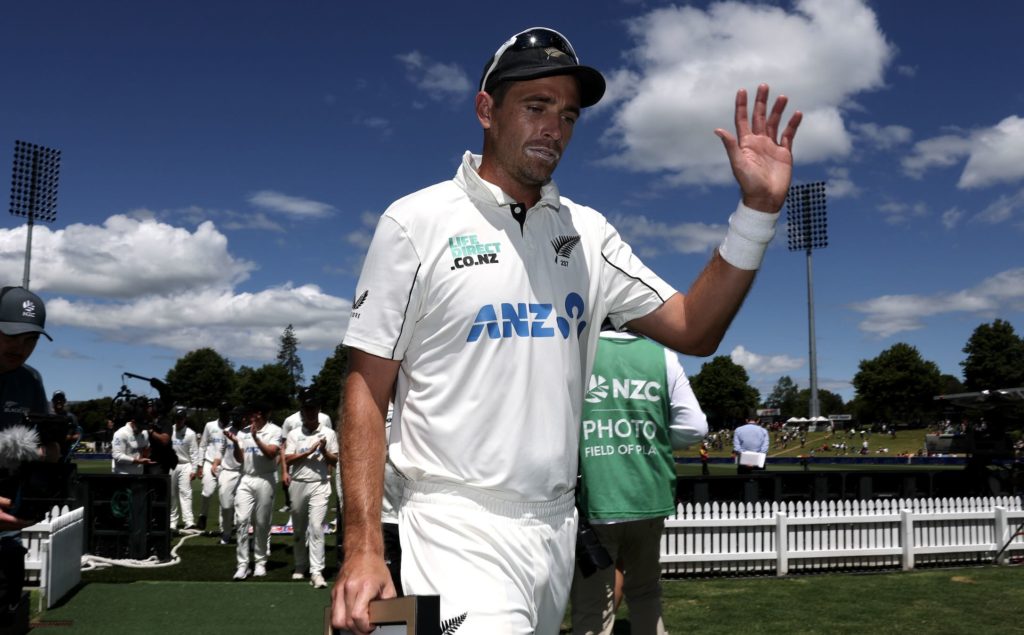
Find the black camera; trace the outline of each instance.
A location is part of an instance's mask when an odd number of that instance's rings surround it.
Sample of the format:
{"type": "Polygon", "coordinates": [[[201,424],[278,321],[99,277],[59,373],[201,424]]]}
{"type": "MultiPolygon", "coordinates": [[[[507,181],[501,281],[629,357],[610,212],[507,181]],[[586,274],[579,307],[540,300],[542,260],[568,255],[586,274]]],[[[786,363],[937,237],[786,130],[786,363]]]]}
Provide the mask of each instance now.
{"type": "Polygon", "coordinates": [[[576,562],[584,578],[589,577],[599,570],[609,567],[613,564],[612,558],[605,547],[601,543],[593,528],[587,519],[581,516],[578,524],[576,548],[576,562]]]}

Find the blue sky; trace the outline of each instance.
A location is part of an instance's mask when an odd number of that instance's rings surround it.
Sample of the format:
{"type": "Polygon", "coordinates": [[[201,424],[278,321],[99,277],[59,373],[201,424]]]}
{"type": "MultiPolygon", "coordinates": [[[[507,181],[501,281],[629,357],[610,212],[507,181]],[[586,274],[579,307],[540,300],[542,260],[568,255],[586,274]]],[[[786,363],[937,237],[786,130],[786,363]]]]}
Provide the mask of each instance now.
{"type": "MultiPolygon", "coordinates": [[[[72,400],[111,396],[125,372],[162,377],[185,352],[210,345],[238,366],[272,362],[285,325],[294,324],[308,380],[343,337],[358,272],[376,217],[397,197],[452,176],[464,149],[480,150],[481,134],[471,106],[486,58],[511,34],[536,24],[556,28],[569,36],[584,62],[603,70],[610,83],[605,100],[585,113],[555,177],[566,196],[604,212],[656,272],[684,291],[720,240],[738,195],[713,128],[731,126],[734,90],[766,81],[806,114],[795,144],[795,183],[827,180],[830,246],[813,254],[819,385],[850,399],[857,365],[898,342],[908,342],[947,373],[961,377],[962,348],[976,326],[1001,317],[1023,333],[1024,275],[1020,247],[1024,226],[1024,87],[1016,78],[1024,6],[1003,2],[893,2],[826,0],[673,4],[635,1],[472,3],[225,2],[8,2],[0,15],[0,149],[7,174],[16,138],[63,150],[57,221],[34,228],[31,288],[46,299],[53,342],[42,341],[32,359],[50,390],[64,389],[72,400]]],[[[802,253],[788,252],[782,226],[757,282],[718,352],[748,368],[753,384],[766,394],[782,374],[808,385],[806,262],[802,253]]],[[[0,273],[5,284],[21,284],[25,243],[24,220],[7,214],[0,226],[0,273]]],[[[690,374],[706,359],[682,358],[690,374]]]]}

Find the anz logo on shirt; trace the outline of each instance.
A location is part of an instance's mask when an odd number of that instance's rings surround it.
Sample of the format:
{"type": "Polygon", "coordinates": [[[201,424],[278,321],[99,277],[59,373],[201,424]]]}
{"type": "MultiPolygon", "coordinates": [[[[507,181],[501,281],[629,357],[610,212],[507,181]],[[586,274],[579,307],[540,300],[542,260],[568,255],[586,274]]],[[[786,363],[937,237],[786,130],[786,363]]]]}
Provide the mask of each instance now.
{"type": "Polygon", "coordinates": [[[585,318],[585,303],[581,296],[573,291],[566,296],[564,303],[564,314],[560,314],[552,304],[519,302],[515,303],[501,303],[498,308],[490,304],[482,306],[478,311],[467,337],[467,342],[476,342],[486,333],[487,339],[532,338],[552,338],[559,334],[564,340],[574,333],[578,340],[587,325],[585,318]]]}

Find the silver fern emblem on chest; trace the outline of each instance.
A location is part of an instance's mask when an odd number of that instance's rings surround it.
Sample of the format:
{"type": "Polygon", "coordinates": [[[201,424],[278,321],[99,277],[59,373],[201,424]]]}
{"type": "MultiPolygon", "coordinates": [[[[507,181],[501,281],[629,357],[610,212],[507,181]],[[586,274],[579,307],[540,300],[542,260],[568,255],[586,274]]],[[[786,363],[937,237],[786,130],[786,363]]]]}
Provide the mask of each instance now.
{"type": "Polygon", "coordinates": [[[550,242],[555,252],[555,262],[559,263],[563,266],[568,266],[568,262],[572,252],[576,246],[580,243],[580,239],[579,235],[569,236],[562,236],[557,237],[550,242]]]}

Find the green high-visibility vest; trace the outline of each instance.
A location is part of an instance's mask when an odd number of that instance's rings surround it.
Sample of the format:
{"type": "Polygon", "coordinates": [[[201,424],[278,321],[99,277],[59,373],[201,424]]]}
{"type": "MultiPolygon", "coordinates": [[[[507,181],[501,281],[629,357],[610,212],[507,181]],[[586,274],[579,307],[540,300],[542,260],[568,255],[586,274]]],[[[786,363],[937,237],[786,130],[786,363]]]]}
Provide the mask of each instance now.
{"type": "Polygon", "coordinates": [[[648,339],[614,339],[601,337],[583,407],[583,418],[580,433],[581,508],[591,520],[627,520],[667,516],[674,511],[676,475],[668,425],[671,416],[664,348],[648,339]]]}

